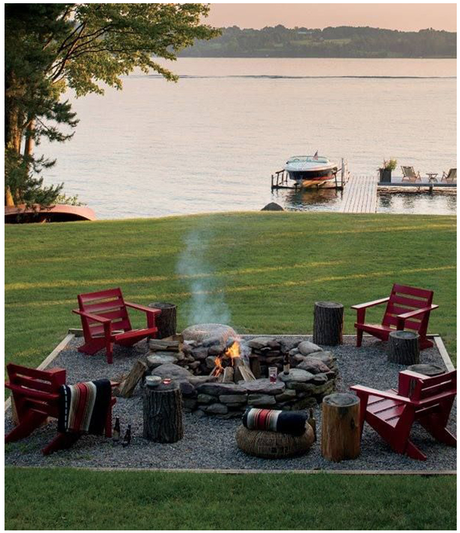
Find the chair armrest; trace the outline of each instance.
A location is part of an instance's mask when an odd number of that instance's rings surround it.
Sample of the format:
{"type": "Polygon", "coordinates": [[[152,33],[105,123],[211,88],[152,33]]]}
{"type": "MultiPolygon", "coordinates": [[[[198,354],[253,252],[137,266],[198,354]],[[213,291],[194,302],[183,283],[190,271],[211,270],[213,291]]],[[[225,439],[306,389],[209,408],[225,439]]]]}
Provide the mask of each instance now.
{"type": "Polygon", "coordinates": [[[110,323],[111,321],[110,319],[102,317],[98,315],[91,314],[77,309],[72,310],[72,312],[76,314],[80,315],[91,320],[93,320],[101,323],[104,324],[110,323]]]}
{"type": "Polygon", "coordinates": [[[406,320],[417,316],[421,314],[425,314],[425,313],[433,310],[438,308],[440,306],[436,305],[431,305],[431,306],[420,309],[397,315],[397,318],[400,319],[406,320]]]}
{"type": "Polygon", "coordinates": [[[390,297],[386,297],[381,299],[370,302],[355,305],[351,306],[351,309],[357,309],[355,310],[365,309],[367,308],[385,303],[389,301],[390,297]]]}
{"type": "Polygon", "coordinates": [[[22,395],[39,400],[43,401],[52,400],[56,400],[60,397],[58,393],[53,393],[31,389],[23,386],[14,384],[10,382],[5,382],[5,387],[10,389],[13,393],[15,392],[22,395]]]}
{"type": "Polygon", "coordinates": [[[359,393],[363,393],[368,396],[371,395],[379,397],[386,399],[390,399],[407,403],[412,403],[410,398],[404,397],[390,391],[382,391],[358,385],[356,385],[349,388],[354,391],[359,393]]]}
{"type": "Polygon", "coordinates": [[[152,308],[145,306],[137,304],[132,303],[125,301],[124,303],[127,307],[151,314],[157,315],[161,314],[161,310],[160,309],[152,308]]]}

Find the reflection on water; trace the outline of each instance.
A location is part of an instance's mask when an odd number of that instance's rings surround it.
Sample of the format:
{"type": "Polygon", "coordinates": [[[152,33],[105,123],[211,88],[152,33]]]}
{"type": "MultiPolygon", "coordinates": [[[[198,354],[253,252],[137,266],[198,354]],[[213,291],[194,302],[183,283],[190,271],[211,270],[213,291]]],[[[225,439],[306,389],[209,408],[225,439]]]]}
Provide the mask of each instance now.
{"type": "MultiPolygon", "coordinates": [[[[425,191],[419,191],[391,193],[380,190],[377,197],[377,212],[382,213],[415,214],[424,214],[451,215],[456,214],[457,200],[455,192],[437,191],[432,194],[425,191]]],[[[305,190],[277,190],[272,192],[272,200],[278,203],[288,210],[303,211],[341,211],[343,204],[343,191],[332,189],[307,189],[305,190]]]]}
{"type": "Polygon", "coordinates": [[[300,190],[281,190],[273,191],[273,200],[282,205],[285,209],[292,210],[308,211],[312,210],[331,211],[339,211],[342,203],[343,191],[333,189],[314,189],[313,188],[300,190]]]}
{"type": "Polygon", "coordinates": [[[414,191],[412,192],[391,193],[385,192],[379,192],[378,199],[377,212],[381,213],[416,214],[439,214],[452,215],[456,213],[457,203],[456,192],[444,192],[436,191],[431,194],[426,191],[414,191]]]}

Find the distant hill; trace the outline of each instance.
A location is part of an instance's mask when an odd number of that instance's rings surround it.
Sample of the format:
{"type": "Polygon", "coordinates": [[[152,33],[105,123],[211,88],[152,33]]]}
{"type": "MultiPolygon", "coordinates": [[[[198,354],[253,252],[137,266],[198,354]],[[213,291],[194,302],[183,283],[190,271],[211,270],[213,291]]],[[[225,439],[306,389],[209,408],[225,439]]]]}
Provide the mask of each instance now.
{"type": "Polygon", "coordinates": [[[244,29],[235,26],[222,29],[222,35],[210,41],[197,41],[194,46],[183,51],[179,55],[183,57],[293,57],[400,58],[456,58],[456,33],[427,29],[416,32],[406,32],[366,27],[329,27],[322,30],[305,28],[304,27],[291,29],[279,25],[275,27],[267,27],[260,30],[244,29]]]}

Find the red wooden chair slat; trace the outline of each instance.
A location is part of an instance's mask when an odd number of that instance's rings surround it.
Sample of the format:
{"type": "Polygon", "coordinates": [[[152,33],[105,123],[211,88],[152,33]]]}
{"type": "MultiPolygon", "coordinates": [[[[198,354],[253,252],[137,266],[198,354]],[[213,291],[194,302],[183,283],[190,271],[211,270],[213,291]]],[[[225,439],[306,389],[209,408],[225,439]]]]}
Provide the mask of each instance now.
{"type": "MultiPolygon", "coordinates": [[[[14,364],[7,364],[7,370],[9,379],[4,385],[11,390],[18,418],[18,425],[5,436],[5,443],[17,441],[28,436],[50,417],[57,418],[59,414],[59,388],[65,384],[66,374],[65,369],[40,370],[29,368],[14,364]]],[[[59,433],[41,452],[45,455],[62,448],[66,448],[73,444],[81,436],[78,434],[59,433]]],[[[116,398],[112,398],[111,406],[108,412],[105,430],[106,437],[111,437],[112,420],[111,415],[113,405],[116,403],[116,398]]]]}
{"type": "Polygon", "coordinates": [[[362,343],[363,333],[367,332],[383,341],[387,341],[391,332],[400,329],[406,329],[416,331],[419,335],[420,350],[433,346],[433,342],[427,338],[427,334],[430,312],[439,306],[432,304],[433,298],[433,291],[395,284],[394,284],[389,298],[352,306],[357,312],[357,320],[355,324],[357,331],[357,346],[360,347],[362,343]],[[370,324],[365,322],[366,309],[383,303],[387,304],[381,324],[370,324]],[[413,312],[419,312],[414,316],[410,316],[406,317],[405,314],[413,312]]]}
{"type": "Polygon", "coordinates": [[[156,317],[162,312],[158,309],[154,309],[125,302],[120,288],[111,289],[78,295],[79,310],[74,308],[73,312],[80,315],[85,342],[78,350],[89,355],[93,355],[105,348],[107,361],[110,365],[113,361],[113,345],[118,344],[129,347],[147,337],[155,337],[158,331],[155,323],[156,317]],[[146,313],[147,325],[145,329],[133,329],[128,314],[127,306],[133,306],[133,309],[146,313]]]}
{"type": "Polygon", "coordinates": [[[408,371],[400,372],[398,389],[396,393],[394,389],[383,391],[357,385],[349,388],[355,391],[360,399],[360,428],[361,432],[366,421],[392,448],[397,453],[406,454],[413,459],[426,460],[426,456],[418,449],[410,439],[410,433],[414,422],[418,422],[437,440],[451,446],[456,446],[456,438],[446,427],[456,394],[456,370],[438,376],[430,377],[408,371]],[[411,383],[416,385],[410,388],[411,383]]]}

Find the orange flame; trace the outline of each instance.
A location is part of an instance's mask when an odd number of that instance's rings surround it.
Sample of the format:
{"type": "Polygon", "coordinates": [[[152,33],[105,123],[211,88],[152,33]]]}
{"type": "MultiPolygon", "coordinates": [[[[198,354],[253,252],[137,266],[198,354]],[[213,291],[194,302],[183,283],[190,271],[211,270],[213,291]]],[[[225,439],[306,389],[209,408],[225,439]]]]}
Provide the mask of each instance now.
{"type": "Polygon", "coordinates": [[[236,358],[240,357],[240,346],[238,342],[236,340],[227,350],[225,355],[233,359],[236,358]]]}

